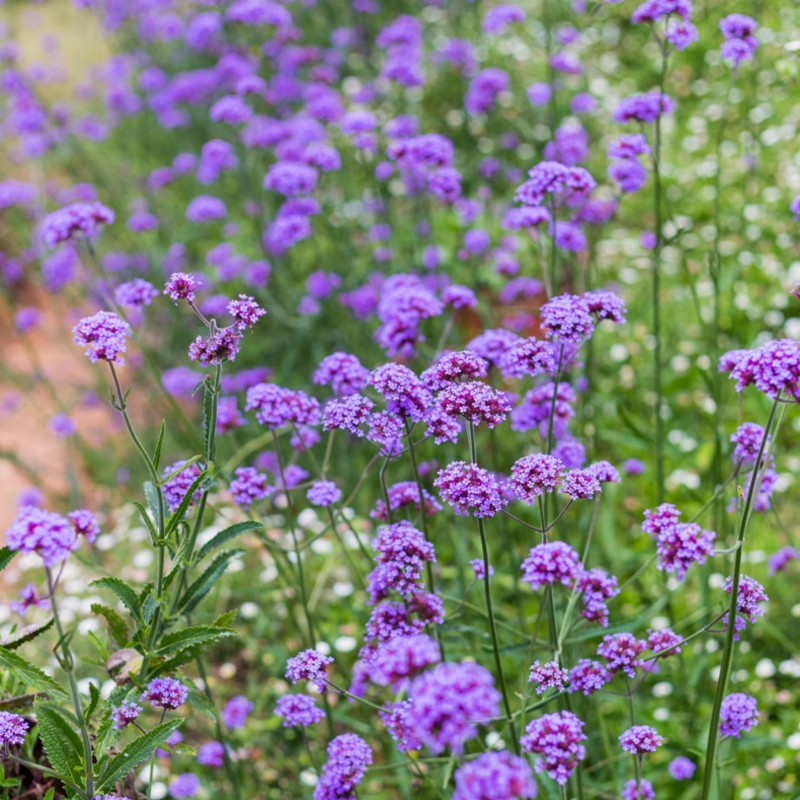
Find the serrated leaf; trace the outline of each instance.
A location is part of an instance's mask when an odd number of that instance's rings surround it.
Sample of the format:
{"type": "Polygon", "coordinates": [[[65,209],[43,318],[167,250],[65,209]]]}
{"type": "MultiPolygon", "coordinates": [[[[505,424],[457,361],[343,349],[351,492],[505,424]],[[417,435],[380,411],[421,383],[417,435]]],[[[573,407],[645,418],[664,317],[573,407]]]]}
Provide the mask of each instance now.
{"type": "Polygon", "coordinates": [[[231,628],[235,622],[239,612],[237,607],[226,612],[218,617],[213,624],[216,627],[231,628]]]}
{"type": "Polygon", "coordinates": [[[38,668],[13,652],[0,646],[0,668],[7,670],[21,683],[32,689],[62,696],[66,696],[66,692],[52,679],[38,668]]]}
{"type": "Polygon", "coordinates": [[[3,546],[0,550],[0,572],[6,569],[16,555],[16,551],[12,551],[9,547],[3,546]]]}
{"type": "Polygon", "coordinates": [[[161,521],[160,502],[159,494],[160,490],[155,487],[150,481],[144,483],[144,492],[148,507],[157,524],[161,521]]]}
{"type": "Polygon", "coordinates": [[[9,650],[14,650],[20,647],[21,645],[34,639],[51,628],[55,621],[53,617],[49,621],[42,625],[34,627],[24,632],[18,637],[4,643],[2,646],[9,650]]]}
{"type": "Polygon", "coordinates": [[[84,770],[84,762],[83,747],[80,736],[76,733],[71,724],[51,705],[37,701],[34,707],[37,723],[38,734],[51,765],[60,775],[67,777],[75,784],[81,784],[84,770]]]}
{"type": "Polygon", "coordinates": [[[148,583],[139,596],[142,608],[142,618],[147,625],[152,621],[155,611],[158,606],[158,601],[154,594],[154,584],[148,583]]]}
{"type": "Polygon", "coordinates": [[[137,767],[149,759],[158,747],[164,744],[176,729],[182,724],[182,720],[171,720],[158,726],[127,745],[119,755],[112,759],[97,780],[97,791],[111,787],[124,778],[137,767]]]}
{"type": "Polygon", "coordinates": [[[119,647],[126,647],[130,640],[129,630],[125,620],[113,609],[100,603],[93,603],[90,607],[92,612],[97,615],[104,617],[108,623],[110,632],[113,639],[119,647]]]}
{"type": "Polygon", "coordinates": [[[253,521],[244,521],[228,527],[214,535],[199,551],[197,557],[197,561],[201,560],[214,551],[231,540],[245,533],[262,529],[263,525],[259,522],[253,521]]]}
{"type": "Polygon", "coordinates": [[[150,655],[161,658],[170,656],[178,653],[185,649],[199,645],[206,645],[237,634],[234,630],[209,626],[195,626],[167,634],[161,639],[159,647],[150,655]]]}
{"type": "Polygon", "coordinates": [[[96,685],[92,681],[89,684],[90,701],[84,712],[85,718],[88,722],[96,709],[100,699],[100,692],[96,685]]]}
{"type": "Polygon", "coordinates": [[[231,561],[245,552],[241,550],[227,550],[218,554],[199,578],[190,585],[180,599],[178,609],[184,613],[190,613],[203,599],[211,590],[224,573],[231,561]]]}
{"type": "Polygon", "coordinates": [[[156,470],[158,468],[160,461],[166,430],[166,425],[164,420],[162,419],[159,435],[153,457],[153,465],[156,470]]]}
{"type": "Polygon", "coordinates": [[[111,577],[105,577],[92,582],[90,585],[106,588],[113,592],[128,609],[136,621],[142,622],[141,603],[139,597],[134,589],[120,579],[111,577]]]}

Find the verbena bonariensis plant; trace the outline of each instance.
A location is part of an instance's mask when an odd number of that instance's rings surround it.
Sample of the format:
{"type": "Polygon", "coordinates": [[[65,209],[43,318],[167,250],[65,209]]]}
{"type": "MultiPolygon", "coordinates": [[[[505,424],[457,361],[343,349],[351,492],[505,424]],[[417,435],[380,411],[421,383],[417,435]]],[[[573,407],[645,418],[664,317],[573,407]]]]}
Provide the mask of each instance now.
{"type": "MultiPolygon", "coordinates": [[[[0,731],[6,794],[13,797],[301,797],[454,797],[462,800],[549,797],[728,797],[732,777],[747,790],[790,792],[790,767],[781,782],[742,769],[750,757],[733,739],[772,752],[777,693],[738,674],[752,644],[794,654],[783,618],[756,626],[768,597],[751,530],[754,514],[771,514],[781,531],[769,576],[790,569],[798,553],[774,503],[784,412],[800,398],[800,345],[781,329],[788,288],[764,290],[768,335],[751,325],[736,286],[747,260],[730,258],[745,239],[728,239],[757,186],[756,122],[767,114],[752,95],[758,24],[715,6],[697,30],[690,1],[647,0],[628,17],[610,3],[493,5],[334,3],[308,8],[263,0],[188,5],[164,2],[92,2],[118,48],[98,80],[102,100],[88,116],[46,103],[46,78],[10,46],[3,51],[8,141],[37,166],[78,175],[75,188],[7,180],[0,195],[15,237],[0,265],[9,285],[21,283],[38,263],[45,288],[82,305],[73,329],[136,452],[120,465],[144,480],[134,520],[112,509],[94,516],[94,492],[62,517],[29,493],[9,531],[3,567],[21,550],[37,572],[12,609],[42,620],[4,640],[0,731]],[[712,84],[725,87],[708,187],[678,171],[707,128],[687,110],[712,84]],[[739,124],[748,170],[724,163],[737,146],[725,136],[739,124]],[[634,261],[649,259],[652,284],[642,291],[634,261]],[[32,640],[51,643],[57,661],[35,656],[32,640]],[[728,372],[745,399],[737,409],[724,379],[728,372]],[[75,582],[88,606],[75,613],[75,582]]],[[[68,405],[55,385],[58,436],[76,435],[68,405]]],[[[15,319],[21,336],[34,336],[40,316],[23,306],[15,319]]],[[[116,473],[105,458],[91,479],[110,485],[116,473]]]]}

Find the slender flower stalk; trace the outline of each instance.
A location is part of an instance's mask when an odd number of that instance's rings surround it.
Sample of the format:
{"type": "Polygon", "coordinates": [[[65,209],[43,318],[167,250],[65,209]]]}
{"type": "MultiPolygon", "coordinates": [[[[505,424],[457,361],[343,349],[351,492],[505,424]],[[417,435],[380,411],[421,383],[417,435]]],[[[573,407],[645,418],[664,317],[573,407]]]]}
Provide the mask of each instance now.
{"type": "MultiPolygon", "coordinates": [[[[736,626],[737,608],[745,537],[759,480],[759,467],[762,475],[766,468],[763,458],[780,405],[780,393],[773,402],[755,463],[754,474],[750,482],[740,519],[731,588],[727,627],[712,713],[709,728],[704,768],[702,800],[709,800],[712,789],[718,739],[720,714],[728,679],[733,655],[736,626]]],[[[784,405],[780,411],[786,410],[784,405]]]]}

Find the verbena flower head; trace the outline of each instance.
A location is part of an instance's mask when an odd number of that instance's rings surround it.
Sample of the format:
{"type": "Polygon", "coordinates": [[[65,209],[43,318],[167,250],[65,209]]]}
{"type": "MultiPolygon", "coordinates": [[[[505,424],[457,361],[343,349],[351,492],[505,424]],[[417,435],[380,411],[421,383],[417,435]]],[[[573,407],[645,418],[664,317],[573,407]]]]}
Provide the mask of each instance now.
{"type": "Polygon", "coordinates": [[[551,412],[553,415],[552,428],[555,439],[560,439],[567,435],[568,423],[576,413],[574,407],[576,396],[574,389],[562,379],[557,385],[551,381],[533,389],[526,393],[518,406],[511,412],[511,429],[517,431],[525,431],[537,429],[543,437],[547,437],[551,426],[551,412]],[[554,404],[552,399],[556,395],[554,404]]]}
{"type": "Polygon", "coordinates": [[[430,637],[424,634],[394,637],[379,645],[368,661],[369,675],[372,682],[380,686],[390,686],[396,692],[405,687],[408,681],[414,678],[429,667],[439,663],[441,659],[438,644],[430,637]]]}
{"type": "Polygon", "coordinates": [[[695,773],[697,768],[696,764],[688,758],[682,756],[674,759],[669,765],[668,770],[672,778],[677,781],[691,780],[695,773]]]}
{"type": "MultiPolygon", "coordinates": [[[[800,403],[800,342],[788,339],[781,339],[772,341],[757,349],[738,353],[730,373],[730,378],[736,381],[736,389],[740,392],[750,385],[755,385],[757,389],[774,400],[780,395],[800,403]]],[[[721,371],[726,359],[734,354],[728,353],[720,362],[721,371]]]]}
{"type": "Polygon", "coordinates": [[[330,386],[335,396],[342,398],[356,395],[367,386],[369,378],[369,371],[362,366],[358,358],[354,355],[342,352],[336,352],[322,359],[313,377],[313,382],[318,385],[330,386]]]}
{"type": "Polygon", "coordinates": [[[502,4],[492,8],[487,12],[483,22],[483,29],[485,33],[492,35],[498,35],[503,33],[513,24],[525,22],[526,16],[524,9],[518,5],[514,4],[502,4]]]}
{"type": "Polygon", "coordinates": [[[800,560],[800,551],[790,546],[784,546],[769,559],[769,573],[770,577],[785,570],[789,564],[796,560],[800,560]]]}
{"type": "Polygon", "coordinates": [[[33,506],[22,506],[6,536],[7,545],[13,551],[20,551],[26,553],[35,553],[41,557],[45,567],[50,568],[63,561],[79,546],[79,540],[72,525],[64,517],[33,506]]]}
{"type": "Polygon", "coordinates": [[[307,681],[316,686],[321,692],[325,690],[327,682],[327,667],[335,661],[332,657],[326,656],[313,649],[308,649],[289,659],[287,663],[285,677],[295,685],[301,681],[307,681]]]}
{"type": "Polygon", "coordinates": [[[641,788],[637,779],[631,779],[623,785],[622,800],[656,800],[656,793],[651,783],[645,779],[641,779],[641,788]]]}
{"type": "Polygon", "coordinates": [[[638,639],[630,633],[619,633],[605,636],[597,651],[598,655],[607,661],[609,671],[613,674],[622,672],[630,678],[635,678],[638,657],[647,649],[647,643],[638,639]]]}
{"type": "Polygon", "coordinates": [[[76,203],[49,214],[43,221],[41,227],[42,240],[47,246],[52,248],[63,242],[68,241],[79,234],[89,238],[94,238],[99,235],[102,226],[114,222],[115,216],[112,210],[100,203],[76,203]]]}
{"type": "Polygon", "coordinates": [[[178,300],[185,300],[191,303],[194,302],[197,290],[201,285],[195,276],[191,274],[182,272],[174,272],[170,276],[165,285],[164,293],[177,304],[178,300]]]}
{"type": "Polygon", "coordinates": [[[722,48],[723,59],[736,68],[742,63],[752,59],[760,44],[754,35],[759,25],[753,18],[740,14],[732,14],[720,20],[720,29],[725,39],[722,48]]]}
{"type": "Polygon", "coordinates": [[[254,709],[254,704],[244,696],[239,695],[231,699],[225,706],[222,712],[222,720],[226,727],[232,730],[239,729],[245,726],[248,718],[254,709]]]}
{"type": "Polygon", "coordinates": [[[432,397],[420,378],[411,370],[403,365],[390,363],[382,366],[373,371],[370,376],[370,384],[387,400],[387,407],[389,411],[416,422],[420,421],[424,418],[425,412],[432,402],[432,397]]]}
{"type": "MultiPolygon", "coordinates": [[[[758,581],[746,575],[742,575],[739,582],[737,598],[737,613],[747,618],[750,623],[754,624],[757,619],[765,615],[765,611],[759,604],[770,600],[763,587],[758,581]]],[[[733,580],[730,576],[724,580],[722,589],[730,595],[733,587],[733,580]]]]}
{"type": "Polygon", "coordinates": [[[722,703],[720,713],[720,731],[723,736],[730,736],[739,739],[743,733],[748,732],[759,724],[760,715],[756,698],[743,693],[735,693],[725,697],[722,703]]]}
{"type": "MultiPolygon", "coordinates": [[[[422,513],[422,504],[420,500],[419,487],[416,482],[402,482],[389,486],[387,491],[389,502],[389,510],[393,514],[399,510],[411,507],[422,513]]],[[[429,518],[442,511],[442,507],[436,498],[423,488],[424,514],[429,518]]],[[[370,513],[370,517],[385,522],[389,521],[384,499],[379,499],[370,513]]]]}
{"type": "Polygon", "coordinates": [[[370,420],[375,404],[369,399],[357,393],[340,400],[329,401],[324,408],[322,415],[323,430],[327,432],[333,430],[344,430],[352,435],[360,438],[366,435],[363,426],[370,420]]]}
{"type": "Polygon", "coordinates": [[[646,753],[654,753],[665,741],[654,728],[647,726],[633,726],[624,732],[619,738],[620,744],[625,751],[635,755],[641,756],[646,753]]]}
{"type": "Polygon", "coordinates": [[[598,623],[603,627],[608,627],[609,613],[606,601],[620,594],[617,578],[599,567],[589,570],[584,570],[580,576],[577,590],[582,593],[583,610],[582,617],[590,621],[598,623]]]}
{"type": "Polygon", "coordinates": [[[436,399],[439,406],[444,413],[452,417],[462,417],[474,425],[484,424],[491,429],[502,423],[506,418],[511,408],[511,404],[507,396],[484,383],[473,381],[449,384],[440,391],[436,399]]]}
{"type": "Polygon", "coordinates": [[[529,170],[529,179],[517,189],[516,196],[517,201],[529,206],[541,206],[549,197],[554,202],[571,201],[583,195],[587,195],[596,187],[596,182],[587,170],[581,167],[573,166],[569,167],[555,161],[544,161],[529,170]]]}
{"type": "Polygon", "coordinates": [[[507,350],[502,356],[499,363],[499,367],[504,378],[520,380],[527,376],[533,377],[543,374],[549,374],[554,372],[556,367],[552,344],[538,339],[529,338],[518,341],[507,350]]]}
{"type": "Polygon", "coordinates": [[[221,742],[214,741],[203,744],[199,749],[197,756],[197,764],[215,769],[219,769],[224,765],[225,757],[225,749],[221,742]]]}
{"type": "Polygon", "coordinates": [[[114,297],[117,304],[133,309],[149,306],[159,294],[155,286],[148,281],[138,278],[119,285],[114,289],[114,297]]]}
{"type": "Polygon", "coordinates": [[[189,690],[184,684],[174,678],[157,678],[149,683],[141,697],[142,702],[149,702],[154,706],[166,709],[177,709],[185,703],[188,697],[189,690]]]}
{"type": "MultiPolygon", "coordinates": [[[[164,496],[170,512],[175,512],[178,508],[192,485],[201,474],[202,470],[197,463],[192,463],[164,484],[163,488],[164,496]]],[[[186,462],[181,460],[164,468],[161,478],[165,478],[182,467],[186,462]]],[[[191,508],[199,502],[202,494],[201,488],[197,487],[188,508],[191,508]]]]}
{"type": "Polygon", "coordinates": [[[30,726],[28,722],[22,717],[16,714],[4,711],[0,711],[0,745],[4,748],[11,746],[21,746],[24,742],[30,726]]]}
{"type": "Polygon", "coordinates": [[[342,734],[331,741],[327,749],[329,758],[323,770],[313,796],[315,800],[346,800],[355,797],[355,789],[360,784],[373,760],[371,748],[362,738],[354,734],[342,734]]]}
{"type": "Polygon", "coordinates": [[[523,580],[530,585],[533,590],[539,590],[545,586],[558,584],[569,586],[576,582],[581,576],[582,568],[579,554],[571,547],[565,543],[556,541],[539,545],[531,549],[528,558],[522,563],[523,580]]]}
{"type": "Polygon", "coordinates": [[[340,488],[332,481],[316,481],[309,489],[306,496],[311,505],[323,508],[327,508],[339,502],[343,496],[340,488]]]}
{"type": "Polygon", "coordinates": [[[120,730],[126,727],[136,721],[144,709],[139,705],[134,702],[126,700],[118,707],[112,708],[112,720],[114,730],[120,730]]]}
{"type": "Polygon", "coordinates": [[[669,96],[656,90],[648,93],[628,97],[621,102],[614,114],[614,121],[620,123],[636,122],[644,124],[652,124],[661,116],[671,115],[675,109],[675,103],[669,96]]]}
{"type": "Polygon", "coordinates": [[[99,523],[93,513],[86,509],[78,509],[68,513],[67,518],[71,523],[76,534],[85,538],[89,544],[94,544],[101,531],[99,523]]]}
{"type": "Polygon", "coordinates": [[[368,588],[371,602],[375,603],[387,597],[392,590],[406,597],[414,594],[418,588],[417,583],[426,564],[436,561],[433,545],[425,539],[424,535],[406,520],[380,528],[373,544],[376,554],[375,559],[378,566],[370,575],[368,588]]]}
{"type": "Polygon", "coordinates": [[[467,349],[475,353],[492,366],[498,366],[504,354],[515,344],[519,341],[520,337],[510,331],[502,329],[488,329],[467,344],[467,349]]]}
{"type": "Polygon", "coordinates": [[[591,313],[589,304],[584,296],[565,294],[554,297],[541,308],[541,317],[542,323],[550,338],[565,342],[579,342],[591,338],[594,331],[595,324],[591,313]]]}
{"type": "Polygon", "coordinates": [[[434,365],[423,372],[421,378],[425,385],[432,391],[439,391],[446,388],[451,384],[465,380],[474,381],[486,378],[488,373],[489,363],[477,354],[469,350],[446,353],[439,357],[434,365]]]}
{"type": "Polygon", "coordinates": [[[658,630],[648,630],[648,637],[647,642],[649,650],[664,657],[676,655],[680,653],[683,640],[680,636],[668,628],[658,630]]]}
{"type": "Polygon", "coordinates": [[[189,347],[188,354],[190,360],[198,362],[204,367],[220,365],[227,362],[235,360],[239,352],[242,336],[238,328],[230,327],[215,332],[206,340],[199,335],[189,347]]]}
{"type": "MultiPolygon", "coordinates": [[[[732,457],[735,464],[740,464],[745,467],[750,467],[755,464],[766,432],[763,427],[754,423],[742,423],[732,435],[730,440],[735,446],[732,457]]],[[[764,444],[764,454],[769,451],[772,439],[771,435],[764,444]]]]}
{"type": "Polygon", "coordinates": [[[316,186],[318,175],[317,170],[304,164],[289,162],[278,162],[270,167],[264,179],[263,185],[264,189],[276,192],[287,197],[295,197],[312,193],[316,186]]]}
{"type": "Polygon", "coordinates": [[[695,563],[703,564],[712,555],[716,533],[702,530],[696,523],[679,523],[680,513],[672,504],[663,504],[653,511],[649,510],[645,511],[645,521],[642,526],[642,530],[654,537],[657,546],[658,568],[674,575],[680,581],[684,580],[687,571],[695,563]]]}
{"type": "Polygon", "coordinates": [[[169,788],[171,797],[181,800],[184,798],[194,798],[200,791],[201,787],[201,783],[198,777],[191,773],[184,773],[175,777],[171,782],[169,788]]]}
{"type": "Polygon", "coordinates": [[[101,360],[122,365],[124,361],[121,356],[127,350],[127,339],[130,334],[130,327],[114,312],[101,311],[89,317],[84,317],[73,329],[74,340],[75,344],[85,347],[85,354],[93,364],[101,360]]]}
{"type": "Polygon", "coordinates": [[[566,669],[562,669],[559,665],[558,661],[552,661],[543,665],[538,660],[531,666],[528,680],[536,686],[536,695],[542,695],[549,689],[553,689],[557,691],[562,691],[567,683],[569,677],[569,673],[566,669]]]}
{"type": "Polygon", "coordinates": [[[478,466],[461,461],[457,461],[440,470],[434,482],[434,486],[439,489],[442,499],[460,515],[484,518],[496,516],[507,505],[508,501],[497,478],[489,471],[478,466]]]}
{"type": "Polygon", "coordinates": [[[274,492],[274,487],[269,485],[267,475],[252,467],[240,467],[235,470],[235,478],[230,484],[230,491],[236,505],[246,510],[254,503],[266,499],[274,492]]]}
{"type": "Polygon", "coordinates": [[[555,456],[542,453],[536,453],[521,458],[512,466],[510,480],[510,484],[516,496],[525,502],[534,505],[537,499],[547,493],[552,493],[557,489],[565,470],[563,463],[555,456]]]}
{"type": "Polygon", "coordinates": [[[454,774],[455,790],[452,796],[453,800],[515,800],[523,798],[536,798],[537,788],[529,766],[523,759],[511,754],[506,751],[485,753],[461,766],[454,774]]]}
{"type": "Polygon", "coordinates": [[[258,422],[269,429],[275,430],[288,425],[305,426],[316,426],[320,421],[320,407],[316,399],[299,390],[295,391],[272,384],[260,383],[247,389],[245,411],[254,411],[258,422]]]}
{"type": "Polygon", "coordinates": [[[317,706],[316,700],[313,696],[299,694],[281,696],[276,705],[275,714],[283,720],[282,726],[287,728],[294,727],[306,728],[319,723],[325,719],[325,712],[317,706]]]}
{"type": "Polygon", "coordinates": [[[566,494],[574,500],[591,499],[601,492],[602,490],[599,480],[588,470],[575,469],[568,472],[564,478],[560,488],[566,494]]]}
{"type": "Polygon", "coordinates": [[[411,685],[408,695],[409,700],[408,721],[421,741],[435,756],[449,749],[454,755],[462,755],[465,743],[477,735],[479,725],[487,723],[500,714],[500,694],[495,688],[493,676],[484,668],[474,663],[442,663],[416,678],[411,685]]]}
{"type": "Polygon", "coordinates": [[[387,710],[378,712],[390,735],[395,742],[400,752],[408,752],[421,749],[423,745],[413,728],[409,725],[408,715],[411,704],[408,700],[388,706],[387,710]]]}
{"type": "Polygon", "coordinates": [[[584,732],[584,722],[571,712],[563,711],[558,713],[548,714],[527,724],[525,735],[521,738],[520,743],[524,752],[533,753],[541,757],[536,763],[535,769],[537,773],[545,772],[561,786],[566,785],[580,761],[585,757],[586,751],[582,742],[588,739],[584,732]]]}
{"type": "Polygon", "coordinates": [[[569,693],[580,692],[588,696],[601,689],[613,678],[609,672],[600,662],[588,659],[581,659],[571,671],[569,675],[569,693]]]}
{"type": "Polygon", "coordinates": [[[235,324],[240,332],[253,327],[259,319],[266,315],[267,311],[260,306],[252,297],[244,294],[240,294],[237,299],[229,302],[227,306],[227,313],[234,319],[235,324]]]}

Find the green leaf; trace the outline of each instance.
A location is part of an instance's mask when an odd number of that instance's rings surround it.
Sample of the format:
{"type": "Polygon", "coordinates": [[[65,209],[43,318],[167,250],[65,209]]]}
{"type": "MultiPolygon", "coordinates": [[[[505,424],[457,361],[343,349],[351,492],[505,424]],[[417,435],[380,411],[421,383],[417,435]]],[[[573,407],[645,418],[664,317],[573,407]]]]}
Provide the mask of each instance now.
{"type": "Polygon", "coordinates": [[[39,737],[47,754],[48,759],[53,768],[61,775],[67,777],[75,784],[81,784],[84,770],[83,746],[79,735],[75,731],[70,723],[50,704],[37,701],[34,707],[39,737]]]}
{"type": "Polygon", "coordinates": [[[100,791],[113,786],[150,758],[158,747],[164,744],[176,729],[182,724],[182,720],[176,719],[161,724],[132,742],[124,748],[122,752],[110,761],[102,774],[98,777],[96,789],[100,791]]]}
{"type": "Polygon", "coordinates": [[[153,465],[156,470],[158,468],[160,461],[166,430],[166,425],[164,420],[162,419],[161,427],[153,458],[153,465]]]}
{"type": "Polygon", "coordinates": [[[54,681],[37,667],[4,647],[0,647],[0,667],[8,671],[19,681],[26,686],[36,690],[66,697],[66,692],[54,681]]]}
{"type": "Polygon", "coordinates": [[[166,531],[167,535],[171,534],[177,526],[185,517],[190,505],[194,500],[194,496],[200,487],[206,475],[205,471],[201,473],[191,484],[178,507],[170,517],[166,527],[166,531]]]}
{"type": "Polygon", "coordinates": [[[195,689],[191,689],[187,698],[187,701],[190,706],[201,713],[212,721],[216,721],[218,716],[215,707],[205,695],[195,689]]]}
{"type": "Polygon", "coordinates": [[[90,585],[106,588],[113,592],[128,609],[137,622],[142,622],[141,604],[138,596],[135,590],[123,581],[117,578],[109,577],[105,577],[92,582],[90,585]]]}
{"type": "Polygon", "coordinates": [[[253,521],[244,521],[233,525],[215,534],[200,550],[197,556],[197,561],[201,560],[214,551],[231,540],[245,533],[262,529],[263,525],[259,522],[253,521]]]}
{"type": "Polygon", "coordinates": [[[154,520],[155,519],[158,524],[160,517],[160,506],[159,497],[160,489],[157,489],[151,482],[144,482],[144,492],[148,507],[154,520]]]}
{"type": "Polygon", "coordinates": [[[167,657],[178,653],[187,648],[197,645],[209,644],[237,634],[234,630],[209,626],[195,626],[167,634],[161,639],[160,646],[151,654],[155,657],[167,657]]]}
{"type": "Polygon", "coordinates": [[[90,702],[84,713],[85,718],[88,722],[96,709],[100,699],[100,693],[95,683],[91,682],[89,684],[90,702]]]}
{"type": "Polygon", "coordinates": [[[149,625],[153,618],[155,611],[159,604],[157,599],[154,594],[155,588],[152,583],[148,583],[140,593],[139,598],[142,608],[142,616],[145,623],[149,625]]]}
{"type": "Polygon", "coordinates": [[[44,624],[29,630],[17,638],[6,642],[3,646],[9,650],[14,650],[18,648],[23,644],[32,640],[48,630],[53,626],[55,619],[52,618],[44,624]]]}
{"type": "Polygon", "coordinates": [[[6,569],[16,555],[16,551],[12,551],[9,547],[5,546],[0,549],[0,572],[6,569]]]}
{"type": "Polygon", "coordinates": [[[245,552],[241,550],[226,550],[218,554],[199,578],[190,585],[180,600],[178,608],[184,613],[190,613],[211,590],[224,573],[231,561],[245,552]]]}
{"type": "Polygon", "coordinates": [[[128,626],[120,614],[110,607],[97,603],[93,603],[90,607],[92,612],[97,615],[104,617],[108,623],[110,632],[113,639],[120,647],[124,647],[129,643],[130,639],[128,626]]]}
{"type": "Polygon", "coordinates": [[[146,508],[141,503],[133,502],[133,504],[137,510],[150,535],[152,543],[155,545],[156,540],[158,539],[158,535],[151,518],[146,508]]]}
{"type": "Polygon", "coordinates": [[[221,627],[228,628],[232,627],[235,622],[239,612],[237,607],[226,612],[218,617],[213,624],[216,627],[221,627]]]}

